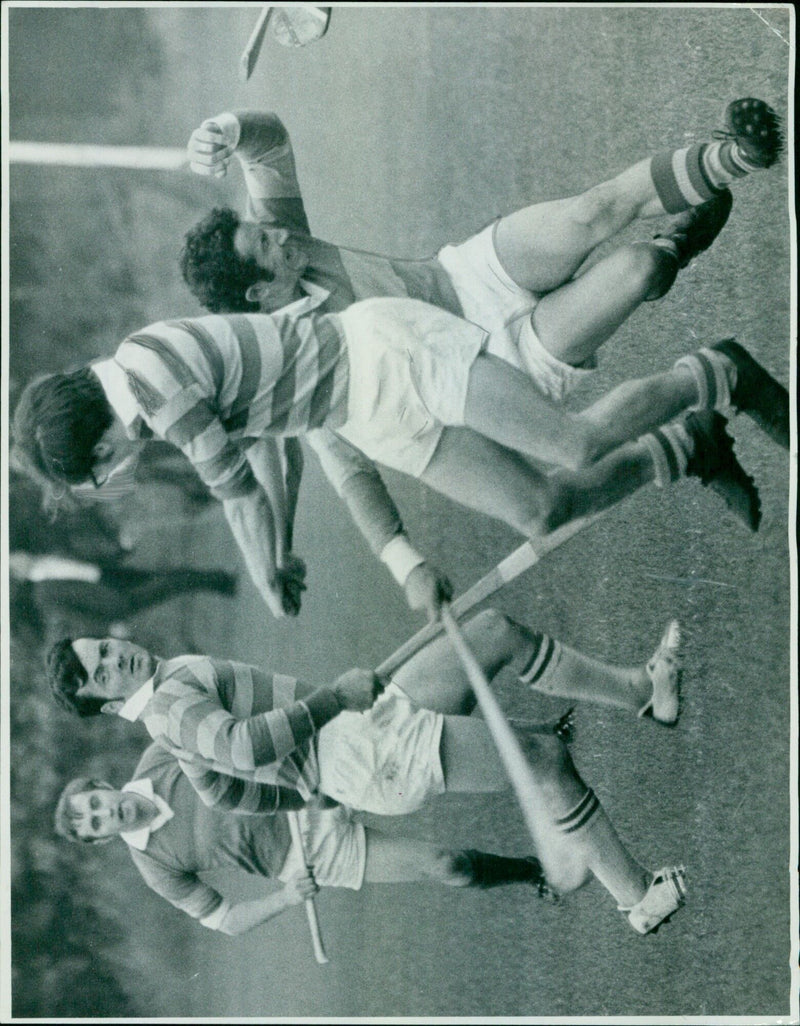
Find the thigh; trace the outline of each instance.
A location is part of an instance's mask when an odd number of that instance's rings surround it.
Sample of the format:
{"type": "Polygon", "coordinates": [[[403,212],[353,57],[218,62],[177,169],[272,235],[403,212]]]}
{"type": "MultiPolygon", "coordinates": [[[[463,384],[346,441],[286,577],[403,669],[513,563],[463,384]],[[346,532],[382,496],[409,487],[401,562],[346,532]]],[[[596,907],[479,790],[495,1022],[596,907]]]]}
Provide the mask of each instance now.
{"type": "Polygon", "coordinates": [[[446,791],[456,793],[490,793],[506,791],[509,787],[509,781],[496,747],[484,720],[474,717],[445,716],[440,751],[442,769],[446,791]]]}
{"type": "MultiPolygon", "coordinates": [[[[393,675],[393,679],[416,704],[449,715],[462,716],[470,714],[475,708],[476,700],[463,667],[447,637],[441,634],[412,657],[393,675]]],[[[471,650],[486,676],[491,680],[515,653],[517,644],[517,637],[505,617],[493,610],[485,610],[461,625],[462,632],[471,650]]]]}
{"type": "Polygon", "coordinates": [[[550,490],[547,476],[528,459],[469,428],[452,427],[444,429],[437,448],[420,478],[425,484],[462,505],[500,520],[527,536],[546,507],[550,490]]]}
{"type": "Polygon", "coordinates": [[[364,876],[364,883],[398,883],[428,880],[437,876],[441,857],[441,849],[432,844],[414,839],[390,836],[372,828],[366,828],[366,862],[364,876]]]}
{"type": "Polygon", "coordinates": [[[589,432],[584,420],[544,394],[525,372],[490,354],[482,353],[474,362],[470,374],[463,423],[480,434],[532,460],[558,466],[572,466],[584,458],[589,432]]]}
{"type": "Polygon", "coordinates": [[[556,359],[568,365],[579,365],[591,358],[602,344],[607,341],[647,297],[653,286],[655,275],[662,273],[664,259],[673,264],[673,277],[676,262],[652,245],[635,244],[621,247],[596,263],[584,273],[545,296],[532,314],[532,325],[541,344],[556,359]]]}
{"type": "Polygon", "coordinates": [[[441,635],[415,655],[394,674],[392,679],[415,704],[446,714],[455,715],[466,715],[474,709],[475,702],[468,680],[449,640],[441,635]]]}
{"type": "Polygon", "coordinates": [[[548,292],[570,279],[601,239],[595,225],[586,222],[582,197],[578,196],[535,204],[521,209],[500,219],[495,232],[494,240],[497,256],[511,279],[520,286],[537,293],[548,292]]]}
{"type": "Polygon", "coordinates": [[[573,276],[594,248],[621,230],[636,216],[654,216],[659,211],[651,209],[647,202],[653,191],[648,161],[643,161],[616,177],[601,183],[578,195],[528,206],[500,219],[495,234],[495,246],[498,258],[514,281],[535,292],[545,292],[557,288],[573,276]]]}

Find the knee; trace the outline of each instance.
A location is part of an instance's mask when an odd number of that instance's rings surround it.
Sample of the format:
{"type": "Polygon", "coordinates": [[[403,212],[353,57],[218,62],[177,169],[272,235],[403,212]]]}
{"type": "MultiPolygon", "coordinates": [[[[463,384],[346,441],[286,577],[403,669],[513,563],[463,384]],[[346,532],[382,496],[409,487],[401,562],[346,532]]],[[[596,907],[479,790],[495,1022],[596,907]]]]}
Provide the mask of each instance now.
{"type": "Polygon", "coordinates": [[[592,879],[592,872],[581,857],[577,856],[571,857],[569,853],[562,852],[556,864],[548,868],[546,872],[546,878],[549,885],[558,895],[562,896],[575,891],[582,887],[592,879]]]}
{"type": "Polygon", "coordinates": [[[573,473],[578,473],[587,469],[597,460],[602,450],[602,438],[599,424],[585,411],[568,413],[563,421],[557,457],[557,472],[562,471],[573,473]]]}
{"type": "Polygon", "coordinates": [[[573,518],[575,514],[575,503],[577,491],[570,474],[559,473],[548,478],[547,488],[538,496],[534,508],[530,510],[524,533],[533,538],[543,538],[573,518]]]}
{"type": "Polygon", "coordinates": [[[622,259],[626,261],[626,274],[644,300],[654,300],[662,297],[672,285],[678,273],[678,261],[669,250],[649,242],[638,242],[623,247],[622,259]]]}
{"type": "Polygon", "coordinates": [[[555,735],[543,734],[533,736],[529,743],[526,754],[539,782],[544,788],[558,790],[563,781],[574,774],[574,766],[566,743],[555,735]]]}
{"type": "Polygon", "coordinates": [[[612,180],[596,185],[574,198],[572,215],[575,221],[600,239],[605,238],[618,219],[621,196],[615,182],[612,180]]]}
{"type": "Polygon", "coordinates": [[[465,625],[465,632],[468,638],[472,635],[484,639],[501,640],[512,631],[511,621],[506,615],[493,608],[488,608],[481,611],[470,619],[465,625]]]}

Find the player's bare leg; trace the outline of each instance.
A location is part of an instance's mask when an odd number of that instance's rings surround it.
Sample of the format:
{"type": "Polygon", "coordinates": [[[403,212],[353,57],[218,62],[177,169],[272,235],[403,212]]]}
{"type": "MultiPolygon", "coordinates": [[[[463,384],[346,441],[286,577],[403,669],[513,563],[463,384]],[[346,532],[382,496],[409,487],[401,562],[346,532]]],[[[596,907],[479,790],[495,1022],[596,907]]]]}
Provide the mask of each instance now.
{"type": "Polygon", "coordinates": [[[598,512],[615,504],[656,479],[655,461],[646,444],[636,443],[620,447],[607,457],[586,470],[578,473],[562,471],[546,475],[521,456],[466,428],[449,428],[444,431],[434,455],[420,478],[424,483],[462,505],[501,520],[527,537],[540,537],[578,517],[598,512]]]}
{"type": "Polygon", "coordinates": [[[539,896],[546,897],[551,894],[539,860],[533,856],[518,858],[503,856],[470,849],[450,849],[413,839],[385,835],[373,828],[366,828],[367,849],[364,882],[375,884],[411,882],[431,882],[459,888],[470,887],[489,888],[506,885],[523,883],[533,887],[539,896]]]}
{"type": "Polygon", "coordinates": [[[787,390],[733,340],[725,340],[680,358],[670,370],[623,383],[579,413],[573,413],[552,402],[533,386],[524,372],[490,353],[480,353],[471,366],[464,413],[464,425],[502,445],[517,451],[527,458],[571,470],[582,470],[625,442],[632,441],[689,411],[726,411],[733,407],[749,414],[775,442],[788,448],[789,399],[787,390]]]}
{"type": "MultiPolygon", "coordinates": [[[[558,894],[573,891],[595,876],[614,898],[619,908],[631,913],[631,924],[640,932],[648,932],[683,904],[683,876],[680,870],[665,870],[668,878],[663,884],[633,857],[619,837],[595,793],[584,782],[575,767],[565,743],[554,735],[528,736],[526,745],[534,779],[534,791],[529,800],[533,802],[533,840],[548,883],[558,894]]],[[[499,782],[507,778],[485,723],[481,720],[445,717],[441,754],[447,792],[483,793],[501,790],[499,782]]]]}
{"type": "Polygon", "coordinates": [[[424,483],[462,505],[501,520],[527,537],[541,537],[578,517],[605,510],[651,482],[663,488],[685,476],[697,476],[719,494],[734,513],[755,531],[761,517],[757,488],[738,463],[722,416],[693,414],[687,419],[667,426],[632,443],[621,446],[596,463],[579,472],[560,470],[547,475],[524,457],[467,428],[445,428],[431,461],[419,477],[424,483]]]}
{"type": "Polygon", "coordinates": [[[420,478],[424,483],[462,505],[501,520],[527,537],[540,537],[578,517],[601,511],[615,504],[649,483],[656,481],[656,465],[650,448],[642,441],[621,446],[602,460],[580,472],[557,471],[548,475],[520,455],[467,428],[446,428],[434,454],[420,478]]]}
{"type": "Polygon", "coordinates": [[[499,220],[495,233],[495,246],[501,263],[514,282],[534,292],[549,292],[571,278],[592,250],[638,218],[650,218],[669,213],[677,213],[710,200],[723,188],[751,172],[771,166],[779,157],[783,142],[779,120],[772,109],[762,101],[749,98],[731,103],[725,113],[725,130],[728,138],[659,154],[638,162],[618,175],[578,195],[530,206],[499,220]]]}
{"type": "Polygon", "coordinates": [[[660,295],[668,290],[678,271],[678,258],[672,252],[653,243],[635,243],[620,248],[598,262],[580,276],[542,297],[531,314],[532,327],[543,347],[562,363],[578,366],[594,355],[599,347],[608,340],[638,307],[656,293],[660,295]]]}
{"type": "Polygon", "coordinates": [[[533,387],[524,372],[489,354],[480,354],[472,364],[464,416],[466,426],[503,446],[514,449],[530,459],[572,470],[579,470],[600,459],[613,449],[671,420],[698,403],[698,391],[694,377],[687,367],[678,366],[669,371],[622,383],[579,414],[573,413],[550,401],[533,387]]]}
{"type": "MultiPolygon", "coordinates": [[[[462,665],[447,636],[439,636],[412,657],[391,678],[416,705],[452,716],[467,716],[475,709],[477,702],[462,665]]],[[[531,643],[527,631],[494,609],[485,609],[461,625],[463,634],[487,678],[491,680],[505,667],[516,662],[521,665],[530,657],[531,643]]]]}
{"type": "MultiPolygon", "coordinates": [[[[463,635],[487,679],[491,680],[505,667],[515,674],[523,685],[552,696],[597,703],[627,710],[641,715],[650,714],[659,722],[674,723],[677,718],[680,657],[680,633],[676,623],[670,624],[658,648],[646,665],[620,666],[589,657],[544,633],[532,630],[494,609],[486,609],[461,625],[463,635]]],[[[414,656],[392,678],[416,704],[449,715],[468,715],[476,708],[476,700],[461,663],[447,637],[439,637],[414,656]]]]}
{"type": "Polygon", "coordinates": [[[614,178],[593,187],[579,195],[529,206],[500,219],[494,237],[496,252],[503,267],[516,284],[535,293],[548,292],[557,288],[571,278],[596,247],[622,230],[635,219],[659,216],[667,212],[654,187],[649,158],[641,161],[614,178]]]}
{"type": "Polygon", "coordinates": [[[420,480],[435,490],[466,507],[499,519],[526,536],[544,533],[559,487],[552,485],[548,476],[520,455],[467,428],[449,426],[443,432],[432,458],[420,476],[420,480]]]}

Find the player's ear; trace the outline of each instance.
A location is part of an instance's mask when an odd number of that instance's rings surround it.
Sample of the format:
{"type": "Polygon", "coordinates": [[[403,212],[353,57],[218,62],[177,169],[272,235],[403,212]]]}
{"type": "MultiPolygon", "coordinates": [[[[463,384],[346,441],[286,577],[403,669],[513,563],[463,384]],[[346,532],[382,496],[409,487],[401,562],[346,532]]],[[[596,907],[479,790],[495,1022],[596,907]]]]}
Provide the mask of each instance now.
{"type": "Polygon", "coordinates": [[[97,488],[103,484],[108,476],[113,465],[114,453],[114,445],[103,437],[94,447],[92,451],[92,468],[91,479],[97,488]]]}
{"type": "Polygon", "coordinates": [[[120,699],[116,700],[112,700],[104,703],[101,708],[101,713],[108,715],[116,715],[121,707],[124,705],[124,701],[120,699]]]}
{"type": "Polygon", "coordinates": [[[270,283],[262,280],[254,283],[249,286],[245,293],[245,298],[248,302],[261,304],[263,300],[269,296],[270,283]]]}

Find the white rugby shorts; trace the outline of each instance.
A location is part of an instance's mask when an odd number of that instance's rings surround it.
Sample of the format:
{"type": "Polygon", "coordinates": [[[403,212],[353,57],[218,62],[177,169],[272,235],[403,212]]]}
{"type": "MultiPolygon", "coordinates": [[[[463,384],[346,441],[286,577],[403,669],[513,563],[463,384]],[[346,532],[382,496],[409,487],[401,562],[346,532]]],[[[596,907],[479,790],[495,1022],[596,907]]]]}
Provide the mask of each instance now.
{"type": "MultiPolygon", "coordinates": [[[[299,823],[307,859],[312,868],[315,881],[322,886],[340,887],[358,890],[362,886],[366,862],[366,839],[364,826],[354,820],[352,812],[342,807],[326,810],[315,809],[306,807],[298,811],[299,823]]],[[[285,883],[305,867],[302,856],[292,844],[278,878],[285,883]]]]}
{"type": "Polygon", "coordinates": [[[577,368],[561,362],[545,349],[533,328],[530,316],[538,301],[538,295],[517,285],[501,265],[494,244],[497,220],[461,244],[445,246],[436,256],[450,278],[466,319],[484,328],[489,334],[486,350],[527,373],[542,392],[554,401],[560,401],[592,372],[590,367],[577,368]]]}
{"type": "Polygon", "coordinates": [[[361,713],[343,711],[322,728],[317,737],[317,756],[320,779],[319,790],[349,807],[380,815],[402,815],[416,811],[431,797],[446,791],[440,753],[441,736],[444,722],[442,714],[417,707],[396,684],[391,683],[369,711],[361,713]]]}
{"type": "Polygon", "coordinates": [[[413,299],[375,298],[356,303],[338,314],[344,330],[350,370],[346,421],[336,428],[337,433],[377,462],[418,477],[428,465],[445,425],[463,425],[470,369],[486,341],[485,330],[440,308],[413,299]]]}

